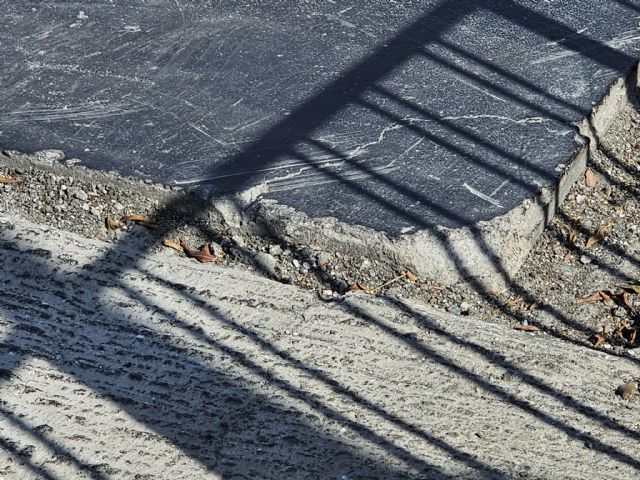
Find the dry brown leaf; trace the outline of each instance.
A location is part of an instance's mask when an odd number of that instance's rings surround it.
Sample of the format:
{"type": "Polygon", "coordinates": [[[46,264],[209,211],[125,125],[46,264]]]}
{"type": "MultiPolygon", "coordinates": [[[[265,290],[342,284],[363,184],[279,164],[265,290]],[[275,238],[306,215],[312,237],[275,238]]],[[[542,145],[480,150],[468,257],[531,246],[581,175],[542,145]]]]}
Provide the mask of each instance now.
{"type": "Polygon", "coordinates": [[[407,271],[404,272],[404,274],[408,282],[412,284],[416,283],[418,279],[412,272],[407,270],[407,271]]]}
{"type": "Polygon", "coordinates": [[[356,282],[352,284],[346,289],[346,293],[363,292],[367,293],[371,293],[371,289],[368,288],[356,282]]]}
{"type": "Polygon", "coordinates": [[[615,296],[615,298],[630,312],[634,314],[636,310],[629,300],[627,292],[623,292],[615,296]]]}
{"type": "Polygon", "coordinates": [[[640,295],[640,284],[627,284],[622,286],[621,287],[621,288],[630,293],[632,293],[640,295]]]}
{"type": "Polygon", "coordinates": [[[591,339],[594,348],[601,348],[607,340],[607,336],[605,334],[601,333],[602,334],[597,334],[592,337],[591,339]]]}
{"type": "Polygon", "coordinates": [[[184,248],[181,245],[174,242],[168,239],[164,239],[162,243],[163,246],[170,248],[182,253],[184,252],[184,248]]]}
{"type": "Polygon", "coordinates": [[[206,244],[199,250],[191,249],[188,245],[184,240],[180,240],[180,246],[183,248],[184,252],[188,257],[193,258],[202,263],[215,262],[218,258],[211,254],[208,244],[206,244]]]}
{"type": "Polygon", "coordinates": [[[9,176],[0,175],[0,184],[15,184],[22,183],[24,179],[21,179],[9,176]]]}
{"type": "Polygon", "coordinates": [[[573,229],[569,224],[567,227],[567,240],[571,246],[576,246],[577,242],[577,235],[573,229]]]}
{"type": "Polygon", "coordinates": [[[614,338],[618,338],[626,342],[630,345],[634,345],[637,337],[637,329],[634,327],[629,327],[622,325],[617,328],[613,334],[614,338]]]}
{"type": "Polygon", "coordinates": [[[589,237],[586,243],[586,249],[604,240],[609,229],[609,225],[604,225],[599,227],[593,235],[589,237]]]}
{"type": "Polygon", "coordinates": [[[614,303],[612,297],[612,293],[608,291],[601,291],[602,300],[605,305],[610,308],[613,307],[614,303]]]}
{"type": "Polygon", "coordinates": [[[609,293],[610,292],[598,291],[590,295],[581,299],[576,300],[575,302],[577,305],[587,303],[597,302],[602,301],[607,304],[611,301],[611,297],[609,293]]]}
{"type": "Polygon", "coordinates": [[[523,298],[521,297],[523,296],[519,295],[516,297],[506,302],[505,305],[507,308],[511,308],[521,303],[523,298]]]}
{"type": "Polygon", "coordinates": [[[519,323],[520,324],[515,325],[514,329],[521,331],[530,332],[536,332],[540,330],[539,327],[535,326],[535,325],[519,323]]]}
{"type": "Polygon", "coordinates": [[[616,394],[620,396],[624,400],[628,400],[633,394],[637,392],[638,388],[638,384],[632,381],[620,386],[616,389],[616,394]]]}
{"type": "Polygon", "coordinates": [[[534,310],[538,310],[543,306],[543,302],[541,300],[530,305],[529,310],[533,311],[534,310]]]}
{"type": "Polygon", "coordinates": [[[88,192],[87,194],[89,197],[98,198],[102,196],[99,193],[95,192],[91,191],[93,192],[88,192]]]}
{"type": "Polygon", "coordinates": [[[430,287],[430,288],[439,292],[445,291],[446,289],[447,288],[436,285],[434,285],[430,287]]]}
{"type": "Polygon", "coordinates": [[[585,173],[585,182],[586,186],[590,187],[594,187],[597,183],[597,177],[593,170],[591,169],[587,169],[585,173]]]}
{"type": "Polygon", "coordinates": [[[152,221],[147,217],[142,215],[134,214],[126,215],[121,218],[120,221],[125,222],[134,222],[136,223],[152,229],[157,228],[157,224],[152,221]]]}
{"type": "Polygon", "coordinates": [[[108,231],[109,230],[114,230],[118,229],[122,227],[121,223],[117,220],[112,219],[111,217],[107,216],[105,219],[105,225],[108,231]]]}

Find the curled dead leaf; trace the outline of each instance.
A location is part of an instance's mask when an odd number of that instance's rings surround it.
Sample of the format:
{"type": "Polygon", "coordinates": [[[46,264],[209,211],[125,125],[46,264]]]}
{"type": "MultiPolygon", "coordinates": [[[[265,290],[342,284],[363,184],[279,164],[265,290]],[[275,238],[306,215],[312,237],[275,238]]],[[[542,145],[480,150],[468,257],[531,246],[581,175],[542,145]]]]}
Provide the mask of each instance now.
{"type": "Polygon", "coordinates": [[[120,218],[120,222],[133,222],[144,226],[148,228],[153,229],[157,228],[157,224],[152,221],[147,217],[142,215],[136,214],[132,214],[130,215],[126,215],[120,218]]]}
{"type": "Polygon", "coordinates": [[[594,187],[597,183],[597,177],[593,170],[591,169],[587,169],[585,173],[585,182],[586,186],[590,187],[594,187]]]}
{"type": "Polygon", "coordinates": [[[624,384],[619,386],[616,390],[616,394],[620,396],[624,400],[628,400],[631,396],[637,392],[638,388],[638,384],[633,381],[624,384]]]}
{"type": "Polygon", "coordinates": [[[621,325],[613,332],[613,337],[624,341],[630,345],[634,345],[637,337],[637,329],[634,327],[630,327],[621,325]]]}
{"type": "Polygon", "coordinates": [[[534,311],[534,310],[538,310],[543,306],[543,302],[541,301],[537,301],[529,306],[529,310],[534,311]]]}
{"type": "Polygon", "coordinates": [[[591,339],[591,343],[592,342],[594,348],[600,348],[603,346],[607,339],[607,335],[603,334],[605,333],[595,334],[591,339]]]}
{"type": "Polygon", "coordinates": [[[567,239],[568,243],[572,246],[576,246],[577,242],[577,235],[573,229],[569,224],[567,227],[567,239]]]}
{"type": "Polygon", "coordinates": [[[353,283],[347,288],[345,293],[351,293],[360,292],[371,293],[371,289],[368,288],[356,282],[357,283],[353,283]]]}
{"type": "Polygon", "coordinates": [[[164,239],[162,243],[163,246],[167,247],[182,253],[184,252],[184,248],[181,245],[174,242],[168,239],[164,239]]]}
{"type": "Polygon", "coordinates": [[[180,245],[183,249],[184,252],[188,257],[193,258],[202,263],[215,262],[218,258],[211,254],[208,244],[206,244],[199,250],[191,249],[188,245],[184,240],[180,240],[180,245]]]}
{"type": "Polygon", "coordinates": [[[593,235],[589,237],[586,243],[586,248],[590,247],[605,240],[606,235],[610,227],[609,225],[604,225],[599,227],[593,235]]]}
{"type": "Polygon", "coordinates": [[[615,296],[615,299],[624,307],[631,313],[634,314],[636,311],[635,307],[633,306],[629,300],[628,294],[625,292],[623,292],[615,296]]]}
{"type": "Polygon", "coordinates": [[[523,298],[520,294],[516,297],[506,302],[505,305],[507,308],[511,308],[516,306],[520,304],[522,302],[523,298]]]}
{"type": "Polygon", "coordinates": [[[577,300],[576,299],[575,304],[580,305],[580,304],[596,302],[602,301],[608,306],[612,305],[611,293],[606,291],[598,291],[588,296],[577,300]]]}
{"type": "Polygon", "coordinates": [[[105,227],[109,230],[114,230],[118,229],[122,227],[122,224],[117,220],[112,219],[111,217],[107,216],[105,219],[105,227]]]}
{"type": "Polygon", "coordinates": [[[0,175],[0,184],[15,184],[22,183],[23,179],[16,178],[11,176],[0,175]]]}
{"type": "Polygon", "coordinates": [[[539,327],[535,326],[535,325],[519,323],[520,324],[514,325],[514,329],[521,331],[530,332],[536,332],[540,330],[539,327]]]}
{"type": "Polygon", "coordinates": [[[404,274],[408,282],[412,284],[416,283],[418,279],[418,277],[414,275],[411,271],[408,270],[404,272],[404,274]]]}

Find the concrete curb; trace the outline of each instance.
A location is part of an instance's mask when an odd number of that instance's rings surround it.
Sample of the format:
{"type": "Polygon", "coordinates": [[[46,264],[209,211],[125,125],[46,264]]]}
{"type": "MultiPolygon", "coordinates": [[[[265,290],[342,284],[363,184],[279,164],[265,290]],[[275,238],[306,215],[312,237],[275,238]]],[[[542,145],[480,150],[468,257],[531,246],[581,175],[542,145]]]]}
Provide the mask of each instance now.
{"type": "Polygon", "coordinates": [[[542,190],[535,199],[527,200],[507,213],[489,221],[481,222],[474,226],[456,229],[437,227],[431,231],[424,230],[396,237],[364,227],[346,224],[334,218],[314,218],[271,200],[264,200],[259,197],[269,187],[259,186],[231,199],[227,198],[215,200],[215,205],[230,223],[237,224],[243,219],[256,223],[270,235],[285,243],[300,243],[367,257],[398,268],[409,268],[423,278],[445,285],[466,281],[491,291],[505,288],[521,266],[548,223],[553,217],[575,181],[584,173],[590,152],[597,148],[599,139],[626,105],[630,87],[639,85],[637,66],[629,75],[614,82],[603,97],[593,108],[591,114],[576,126],[576,154],[565,163],[566,167],[555,187],[542,190]]]}

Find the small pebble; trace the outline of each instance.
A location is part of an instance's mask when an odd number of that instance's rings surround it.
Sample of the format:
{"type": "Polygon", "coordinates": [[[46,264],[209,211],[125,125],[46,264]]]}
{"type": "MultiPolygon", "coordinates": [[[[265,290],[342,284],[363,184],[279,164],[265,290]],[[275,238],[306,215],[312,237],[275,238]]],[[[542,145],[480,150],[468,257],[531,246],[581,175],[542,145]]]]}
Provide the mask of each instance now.
{"type": "Polygon", "coordinates": [[[220,256],[223,254],[223,250],[221,245],[216,242],[212,241],[209,244],[209,248],[211,253],[215,256],[220,256]]]}
{"type": "Polygon", "coordinates": [[[277,260],[273,256],[265,252],[261,252],[254,256],[254,260],[256,264],[263,272],[267,274],[273,278],[280,278],[276,270],[277,260]]]}
{"type": "Polygon", "coordinates": [[[592,260],[589,256],[585,255],[582,255],[580,258],[580,262],[583,264],[589,264],[593,261],[592,260]]]}
{"type": "Polygon", "coordinates": [[[325,252],[321,252],[316,255],[316,260],[317,266],[321,268],[326,266],[330,261],[331,260],[331,256],[329,253],[325,252]]]}
{"type": "Polygon", "coordinates": [[[469,313],[470,309],[470,304],[469,306],[468,302],[465,301],[461,303],[459,307],[460,309],[461,314],[465,315],[469,313]]]}

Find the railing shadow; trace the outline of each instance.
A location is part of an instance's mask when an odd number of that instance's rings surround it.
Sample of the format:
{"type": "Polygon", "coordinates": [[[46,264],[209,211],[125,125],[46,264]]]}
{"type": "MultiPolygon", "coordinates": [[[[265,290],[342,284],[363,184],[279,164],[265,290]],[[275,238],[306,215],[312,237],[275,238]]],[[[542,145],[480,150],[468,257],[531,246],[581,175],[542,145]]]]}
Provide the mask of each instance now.
{"type": "MultiPolygon", "coordinates": [[[[12,371],[31,357],[41,355],[59,369],[107,398],[212,472],[223,475],[237,471],[252,475],[245,465],[220,464],[219,455],[230,431],[250,430],[255,423],[283,443],[266,444],[273,458],[284,459],[274,475],[284,478],[297,476],[289,468],[307,468],[311,477],[339,476],[349,472],[350,478],[399,478],[405,476],[402,468],[410,468],[430,478],[451,478],[450,474],[359,421],[348,418],[335,408],[266,369],[248,354],[211,337],[128,285],[121,277],[125,270],[135,269],[198,307],[200,317],[233,330],[239,337],[353,403],[361,409],[428,444],[476,473],[478,478],[508,478],[503,472],[382,408],[335,379],[321,369],[301,361],[219,312],[214,303],[150,273],[137,264],[145,249],[132,252],[125,239],[85,270],[72,276],[57,273],[37,257],[26,255],[18,244],[3,241],[2,248],[8,253],[1,261],[20,254],[26,271],[50,280],[52,291],[32,291],[22,296],[5,285],[0,307],[14,330],[1,341],[20,350],[9,367],[12,371]],[[397,460],[398,465],[388,465],[345,446],[341,440],[320,431],[297,410],[268,397],[253,384],[241,381],[227,370],[229,364],[217,365],[201,353],[186,349],[159,332],[145,327],[146,344],[133,350],[131,340],[143,326],[119,314],[116,307],[89,304],[86,293],[89,285],[99,289],[115,288],[134,301],[156,311],[168,326],[194,339],[221,357],[231,358],[236,366],[288,397],[288,401],[346,425],[361,438],[397,460]],[[103,338],[106,334],[113,338],[100,354],[114,359],[115,371],[108,374],[96,366],[77,366],[76,358],[95,358],[91,343],[83,344],[81,339],[103,338]],[[140,374],[170,373],[166,384],[139,382],[140,374]],[[62,297],[75,313],[71,318],[50,308],[62,297]],[[194,407],[189,385],[199,385],[200,403],[194,407]],[[313,462],[306,459],[309,448],[323,453],[313,462]],[[337,465],[328,465],[325,458],[334,458],[338,451],[343,455],[337,465]],[[40,320],[53,315],[63,321],[55,325],[40,320]],[[315,439],[299,445],[282,439],[315,439]],[[92,273],[101,272],[104,284],[92,280],[92,273]],[[135,399],[125,391],[137,387],[135,399]],[[152,402],[139,400],[144,396],[157,398],[152,402]],[[29,311],[29,317],[17,315],[29,311]]],[[[477,2],[448,0],[441,3],[305,103],[239,155],[210,171],[213,178],[231,164],[246,172],[263,168],[285,153],[314,168],[318,167],[298,148],[303,144],[330,153],[396,194],[418,202],[461,226],[469,221],[423,195],[380,174],[342,152],[313,139],[313,132],[347,105],[358,104],[452,150],[456,145],[389,113],[363,96],[373,91],[399,103],[471,142],[550,179],[553,175],[471,132],[452,124],[380,86],[378,82],[417,53],[424,55],[424,45],[438,41],[447,29],[479,8],[477,2]]],[[[348,304],[337,305],[378,329],[380,334],[402,341],[431,362],[448,369],[537,420],[577,440],[588,440],[599,453],[640,471],[640,460],[510,395],[499,386],[429,348],[426,344],[409,339],[368,312],[348,304]]],[[[634,59],[514,2],[500,1],[485,7],[530,31],[550,39],[567,38],[563,47],[624,75],[634,59]]],[[[557,400],[567,409],[636,441],[640,438],[635,431],[557,391],[479,345],[455,339],[424,316],[398,301],[390,305],[441,337],[481,355],[488,362],[500,365],[531,387],[557,400]]],[[[437,232],[437,225],[335,171],[321,173],[398,216],[405,217],[422,229],[437,232]]],[[[485,82],[485,86],[545,116],[565,123],[569,118],[511,94],[508,90],[485,82]]],[[[480,157],[460,149],[464,158],[526,188],[530,186],[480,157]]],[[[507,284],[517,287],[479,231],[474,229],[474,239],[487,257],[493,260],[507,284]]],[[[509,80],[573,111],[578,107],[543,91],[515,75],[508,75],[509,80]]],[[[246,174],[230,181],[229,189],[243,189],[255,180],[246,174]]],[[[578,328],[578,324],[547,305],[563,324],[578,328]]],[[[447,66],[477,83],[484,80],[452,65],[447,66]]],[[[468,276],[461,259],[448,249],[463,276],[468,276]]],[[[77,459],[74,463],[95,478],[103,478],[77,459]]],[[[470,279],[472,287],[482,295],[489,294],[480,283],[470,279]]],[[[53,449],[64,451],[64,447],[41,436],[53,449]]],[[[38,278],[20,280],[38,289],[38,278]]],[[[432,61],[446,62],[430,53],[432,61]]],[[[491,63],[483,60],[484,67],[492,68],[491,63]]],[[[507,77],[502,68],[496,72],[507,77]]]]}

